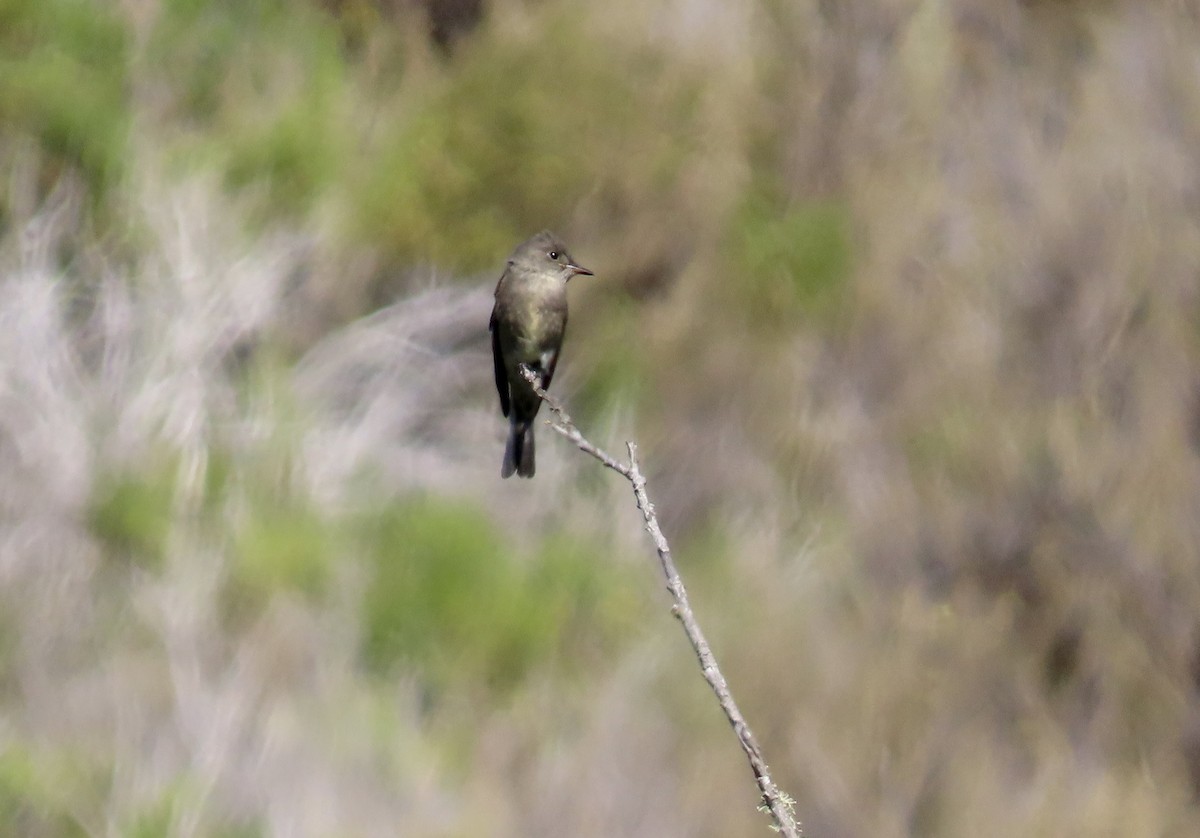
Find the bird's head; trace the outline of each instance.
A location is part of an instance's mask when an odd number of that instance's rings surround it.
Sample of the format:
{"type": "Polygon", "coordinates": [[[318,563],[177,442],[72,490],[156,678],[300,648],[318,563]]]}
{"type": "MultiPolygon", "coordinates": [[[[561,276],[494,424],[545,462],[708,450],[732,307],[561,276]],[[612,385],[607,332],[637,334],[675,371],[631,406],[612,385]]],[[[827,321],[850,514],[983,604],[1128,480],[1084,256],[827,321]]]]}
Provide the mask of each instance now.
{"type": "Polygon", "coordinates": [[[593,272],[577,264],[573,259],[560,239],[548,230],[544,230],[524,242],[516,248],[509,260],[509,264],[525,270],[540,273],[553,273],[565,282],[578,275],[593,275],[593,272]]]}

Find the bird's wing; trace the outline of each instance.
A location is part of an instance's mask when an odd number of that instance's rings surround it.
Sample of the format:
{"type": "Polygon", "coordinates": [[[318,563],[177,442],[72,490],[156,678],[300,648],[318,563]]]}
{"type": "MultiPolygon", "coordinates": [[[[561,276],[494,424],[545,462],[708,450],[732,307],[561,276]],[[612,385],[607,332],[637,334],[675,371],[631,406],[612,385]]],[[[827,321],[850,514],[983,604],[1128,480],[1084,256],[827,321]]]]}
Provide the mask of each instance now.
{"type": "Polygon", "coordinates": [[[510,411],[510,395],[505,364],[501,349],[496,312],[494,307],[488,324],[491,332],[495,382],[499,396],[502,413],[507,418],[510,411]]]}

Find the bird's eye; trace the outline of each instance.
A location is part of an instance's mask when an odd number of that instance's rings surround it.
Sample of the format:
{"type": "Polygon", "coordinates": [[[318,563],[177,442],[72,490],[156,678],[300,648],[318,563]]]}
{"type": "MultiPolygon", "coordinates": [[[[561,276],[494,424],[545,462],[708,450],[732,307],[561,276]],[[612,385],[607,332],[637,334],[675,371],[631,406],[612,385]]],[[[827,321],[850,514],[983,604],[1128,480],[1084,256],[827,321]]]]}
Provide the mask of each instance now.
{"type": "Polygon", "coordinates": [[[549,258],[553,260],[557,260],[560,254],[556,251],[550,251],[548,254],[549,258]]]}

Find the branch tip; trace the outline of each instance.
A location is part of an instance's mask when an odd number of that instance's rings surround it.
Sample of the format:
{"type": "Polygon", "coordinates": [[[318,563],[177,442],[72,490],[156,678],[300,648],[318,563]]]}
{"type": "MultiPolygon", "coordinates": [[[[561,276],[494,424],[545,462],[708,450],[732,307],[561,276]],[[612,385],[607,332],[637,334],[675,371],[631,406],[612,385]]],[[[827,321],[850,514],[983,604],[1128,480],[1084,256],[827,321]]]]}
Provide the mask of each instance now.
{"type": "Polygon", "coordinates": [[[627,466],[585,439],[561,404],[540,386],[536,373],[525,364],[520,364],[520,373],[555,416],[545,420],[560,434],[573,442],[582,451],[624,477],[631,485],[644,525],[655,546],[668,590],[673,599],[670,611],[680,622],[698,660],[702,674],[715,695],[747,758],[762,796],[763,807],[774,821],[772,829],[787,838],[800,838],[802,831],[794,816],[795,801],[775,785],[749,726],[742,715],[690,606],[685,588],[672,559],[669,544],[661,529],[646,487],[646,480],[639,467],[636,442],[625,441],[630,461],[627,466]]]}

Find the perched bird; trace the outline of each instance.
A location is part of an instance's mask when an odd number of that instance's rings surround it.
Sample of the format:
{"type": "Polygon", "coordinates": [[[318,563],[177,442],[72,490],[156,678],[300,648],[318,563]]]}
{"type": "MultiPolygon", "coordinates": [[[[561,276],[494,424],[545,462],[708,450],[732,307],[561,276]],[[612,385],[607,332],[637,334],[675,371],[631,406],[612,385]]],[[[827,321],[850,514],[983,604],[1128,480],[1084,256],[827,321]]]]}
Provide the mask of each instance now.
{"type": "Polygon", "coordinates": [[[567,282],[576,275],[592,275],[592,271],[575,264],[561,241],[551,232],[544,230],[518,246],[513,252],[495,290],[495,302],[489,325],[492,336],[495,379],[503,414],[511,423],[500,476],[506,478],[515,473],[527,479],[535,474],[533,421],[541,405],[540,398],[521,373],[520,366],[525,365],[534,372],[542,389],[548,388],[555,370],[567,323],[567,282]]]}

